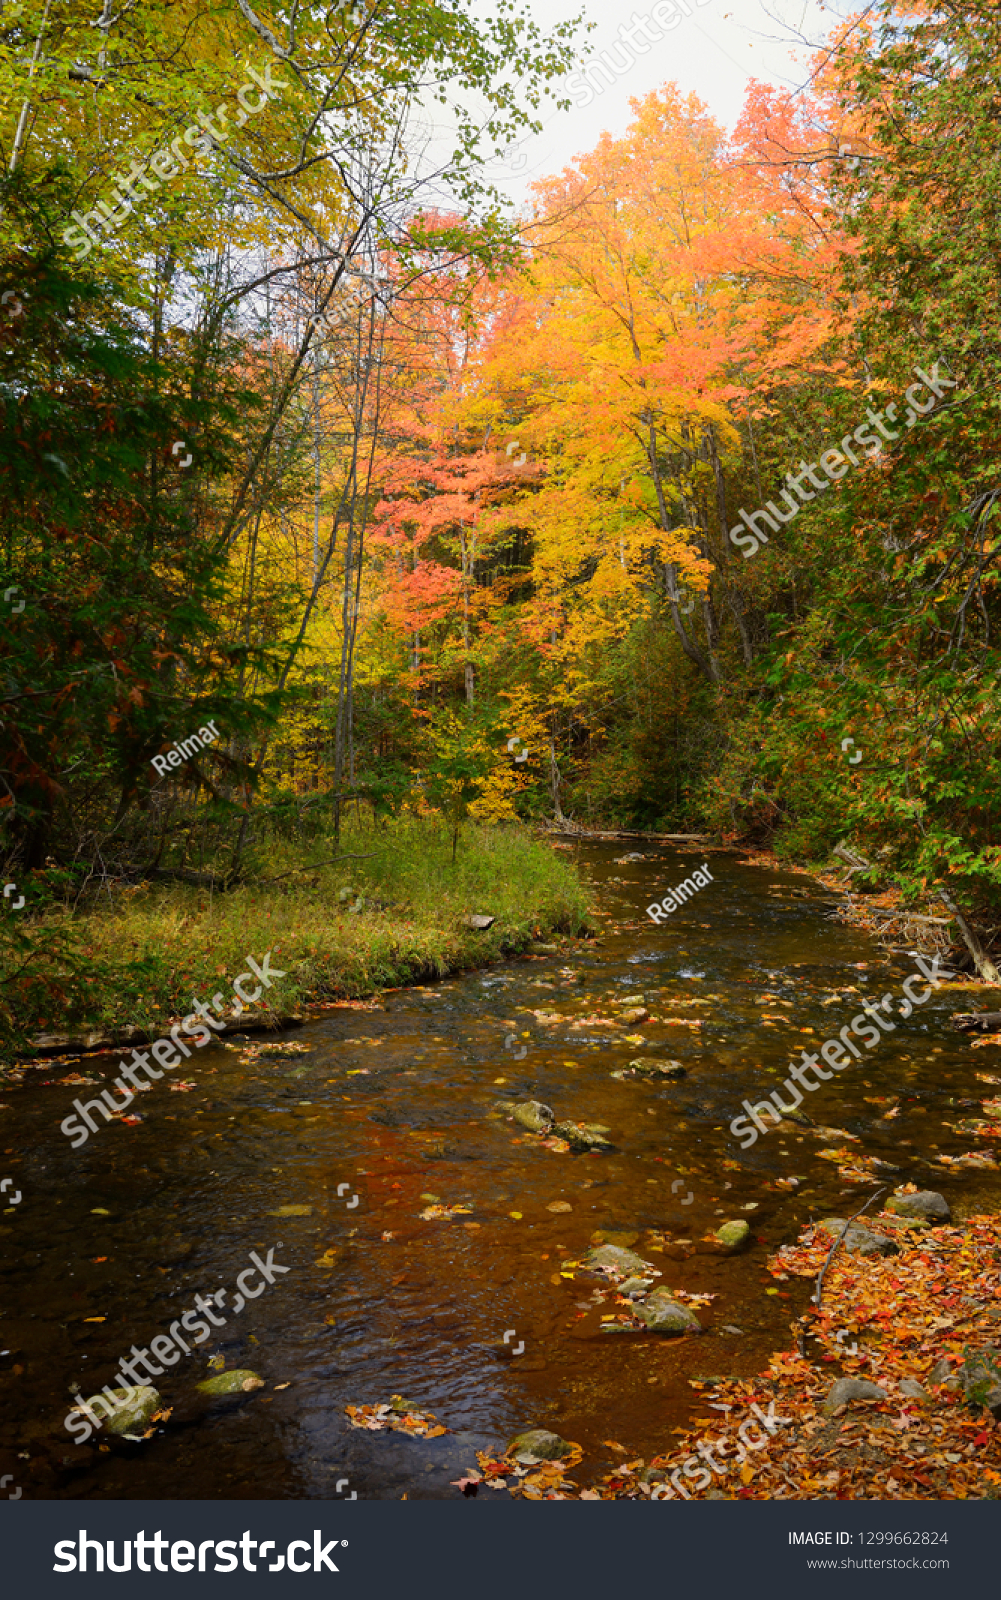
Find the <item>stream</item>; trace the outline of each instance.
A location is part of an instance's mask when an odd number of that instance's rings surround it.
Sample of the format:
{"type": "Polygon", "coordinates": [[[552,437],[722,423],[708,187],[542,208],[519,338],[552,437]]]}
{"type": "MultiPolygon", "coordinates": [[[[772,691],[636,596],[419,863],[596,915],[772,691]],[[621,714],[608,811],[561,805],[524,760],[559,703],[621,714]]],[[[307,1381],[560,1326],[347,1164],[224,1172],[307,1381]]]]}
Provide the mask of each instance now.
{"type": "Polygon", "coordinates": [[[907,955],[884,956],[870,938],[832,920],[833,894],[803,875],[753,866],[724,851],[708,855],[713,881],[660,925],[643,910],[706,858],[671,846],[586,843],[573,852],[591,887],[599,935],[426,986],[326,1009],[298,1030],[207,1048],[132,1103],[142,1121],[112,1121],[76,1150],[58,1130],[62,1118],[116,1075],[117,1053],[50,1063],[3,1087],[3,1178],[11,1178],[0,1223],[0,1465],[31,1499],[460,1498],[452,1482],[523,1428],[543,1425],[584,1446],[578,1481],[595,1482],[619,1459],[605,1440],[648,1459],[704,1404],[688,1380],[755,1373],[792,1341],[789,1324],[807,1308],[810,1284],[768,1276],[765,1258],[813,1216],[849,1216],[881,1182],[941,1190],[957,1216],[998,1207],[999,1173],[934,1167],[936,1157],[979,1148],[946,1123],[978,1114],[994,1056],[948,1028],[948,1015],[983,1001],[943,989],[802,1104],[819,1129],[786,1124],[743,1151],[728,1127],[742,1103],[776,1089],[803,1048],[813,1049],[916,968],[907,955]],[[97,1393],[132,1347],[146,1348],[202,1296],[225,1289],[210,1336],[153,1381],[171,1412],[142,1443],[97,1434],[78,1444],[62,1424],[75,1392],[97,1393]],[[670,1289],[715,1297],[698,1307],[702,1336],[603,1335],[616,1307],[579,1263],[599,1230],[657,1265],[670,1289]],[[547,1146],[497,1108],[502,1098],[542,1101],[560,1117],[607,1127],[611,1150],[579,1154],[547,1146]],[[436,1439],[352,1428],[344,1409],[402,1394],[451,1430],[436,1439]],[[264,1387],[208,1403],[194,1388],[221,1368],[256,1372],[264,1387]],[[844,1146],[898,1169],[854,1186],[821,1151],[844,1146]],[[237,1277],[269,1252],[286,1271],[234,1312],[237,1277]],[[752,1241],[739,1255],[718,1255],[704,1238],[732,1219],[749,1221],[752,1241]],[[611,1076],[649,1057],[681,1063],[687,1075],[672,1081],[611,1076]],[[623,1022],[624,1001],[651,1012],[651,1021],[623,1022]]]}

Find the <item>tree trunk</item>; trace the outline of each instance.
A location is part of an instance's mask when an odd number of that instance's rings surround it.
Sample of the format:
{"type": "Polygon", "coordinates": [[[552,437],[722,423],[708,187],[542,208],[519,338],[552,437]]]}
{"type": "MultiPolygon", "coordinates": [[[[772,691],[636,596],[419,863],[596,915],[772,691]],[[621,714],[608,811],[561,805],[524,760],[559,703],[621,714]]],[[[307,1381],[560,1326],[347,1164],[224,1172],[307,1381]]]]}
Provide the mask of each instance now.
{"type": "Polygon", "coordinates": [[[979,977],[988,983],[997,984],[1001,983],[1001,976],[995,963],[984,949],[977,935],[969,925],[949,894],[939,888],[939,896],[956,921],[963,939],[973,959],[979,977]]]}

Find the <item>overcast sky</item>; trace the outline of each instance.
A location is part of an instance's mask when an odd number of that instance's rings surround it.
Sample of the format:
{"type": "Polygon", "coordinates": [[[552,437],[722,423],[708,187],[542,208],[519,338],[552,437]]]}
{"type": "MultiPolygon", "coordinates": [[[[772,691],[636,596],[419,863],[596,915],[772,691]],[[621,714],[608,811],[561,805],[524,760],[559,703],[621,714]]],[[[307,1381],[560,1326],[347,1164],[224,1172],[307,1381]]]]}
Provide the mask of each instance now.
{"type": "MultiPolygon", "coordinates": [[[[589,102],[566,112],[544,111],[545,129],[514,151],[515,171],[498,167],[492,174],[499,187],[517,202],[525,198],[530,180],[560,170],[577,154],[593,147],[602,129],[621,135],[631,119],[629,98],[642,97],[671,79],[686,93],[694,91],[718,120],[731,129],[740,112],[748,79],[753,76],[790,90],[804,83],[810,51],[794,43],[797,32],[819,43],[839,17],[832,5],[821,6],[817,0],[766,0],[726,0],[678,0],[678,9],[691,11],[656,43],[642,28],[635,36],[639,49],[618,44],[619,28],[645,17],[655,34],[663,31],[652,18],[657,0],[583,0],[527,0],[528,9],[544,31],[580,8],[595,26],[582,48],[582,56],[599,56],[609,49],[620,65],[630,58],[621,52],[628,48],[633,62],[609,87],[598,73],[590,80],[602,87],[589,102]]],[[[474,0],[474,8],[488,15],[493,9],[492,0],[474,0]]],[[[576,80],[576,99],[584,101],[583,80],[576,80]]],[[[842,3],[838,8],[844,15],[850,8],[842,3]]]]}

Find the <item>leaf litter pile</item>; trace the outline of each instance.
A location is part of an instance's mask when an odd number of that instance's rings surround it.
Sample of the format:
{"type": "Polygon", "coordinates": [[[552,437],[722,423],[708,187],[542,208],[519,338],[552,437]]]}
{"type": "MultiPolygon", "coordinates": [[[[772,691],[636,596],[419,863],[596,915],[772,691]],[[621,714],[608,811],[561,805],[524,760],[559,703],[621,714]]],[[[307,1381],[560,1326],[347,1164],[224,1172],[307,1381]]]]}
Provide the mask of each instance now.
{"type": "MultiPolygon", "coordinates": [[[[525,1468],[512,1456],[477,1453],[477,1464],[454,1484],[467,1497],[485,1486],[528,1499],[613,1499],[676,1498],[937,1500],[1001,1498],[1001,1359],[1001,1218],[979,1214],[956,1226],[899,1228],[900,1216],[884,1212],[871,1223],[899,1240],[898,1254],[862,1257],[837,1250],[824,1277],[822,1305],[791,1325],[798,1344],[808,1336],[819,1349],[810,1359],[797,1349],[772,1356],[767,1372],[754,1379],[688,1380],[712,1410],[673,1432],[678,1441],[660,1455],[623,1462],[590,1488],[567,1476],[584,1458],[579,1445],[567,1445],[561,1458],[525,1468]],[[875,1384],[885,1395],[836,1405],[828,1397],[838,1377],[875,1384]],[[713,1452],[714,1474],[704,1467],[705,1449],[713,1452]],[[752,1448],[734,1452],[739,1434],[752,1448]],[[775,1419],[767,1432],[755,1418],[775,1419]],[[750,1421],[756,1440],[740,1428],[750,1421]]],[[[816,1281],[831,1251],[831,1233],[812,1225],[770,1259],[767,1270],[781,1283],[793,1275],[816,1281]]],[[[386,1413],[389,1407],[347,1408],[350,1414],[386,1413]]],[[[606,1441],[617,1453],[630,1454],[618,1441],[606,1441]]],[[[393,1421],[354,1425],[394,1426],[393,1421]]]]}

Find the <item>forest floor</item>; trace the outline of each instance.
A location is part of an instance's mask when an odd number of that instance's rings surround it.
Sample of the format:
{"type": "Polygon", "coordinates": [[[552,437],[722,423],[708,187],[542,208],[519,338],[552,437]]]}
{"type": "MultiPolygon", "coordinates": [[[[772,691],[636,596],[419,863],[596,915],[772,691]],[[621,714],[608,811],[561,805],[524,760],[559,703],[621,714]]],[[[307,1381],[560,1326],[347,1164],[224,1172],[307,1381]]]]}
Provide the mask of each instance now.
{"type": "Polygon", "coordinates": [[[211,1003],[214,992],[232,1006],[232,985],[251,959],[283,973],[244,1017],[287,1017],[313,1002],[365,997],[382,988],[431,979],[496,960],[554,934],[587,931],[586,892],[569,865],[521,826],[466,826],[453,864],[449,832],[413,820],[378,828],[344,827],[339,845],[331,838],[316,837],[308,847],[275,841],[258,850],[244,882],[226,891],[175,881],[107,885],[85,911],[55,908],[24,925],[28,940],[10,961],[0,996],[8,1010],[8,1044],[23,1049],[39,1034],[97,1031],[107,1035],[131,1028],[156,1039],[191,1009],[193,995],[211,1003]],[[468,926],[465,919],[474,914],[496,919],[486,930],[468,926]]]}

